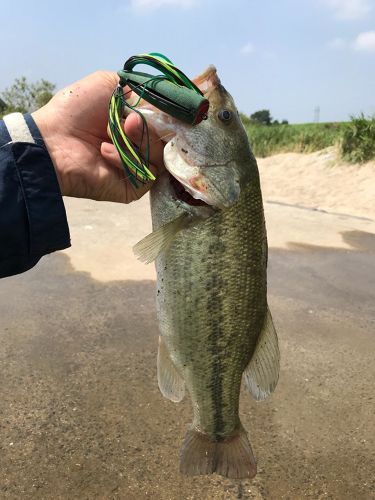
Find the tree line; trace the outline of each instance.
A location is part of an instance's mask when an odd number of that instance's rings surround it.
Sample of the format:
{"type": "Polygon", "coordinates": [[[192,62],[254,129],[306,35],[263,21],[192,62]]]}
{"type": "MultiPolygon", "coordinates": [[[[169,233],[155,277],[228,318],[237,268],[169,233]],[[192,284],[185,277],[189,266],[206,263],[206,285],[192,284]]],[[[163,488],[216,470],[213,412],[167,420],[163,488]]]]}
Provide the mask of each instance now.
{"type": "Polygon", "coordinates": [[[25,76],[21,76],[20,78],[16,78],[13,84],[0,93],[0,117],[12,112],[18,112],[25,113],[34,111],[47,103],[53,96],[56,86],[56,85],[44,79],[39,80],[35,82],[29,82],[25,76]]]}
{"type": "Polygon", "coordinates": [[[289,124],[288,120],[284,119],[281,122],[272,118],[270,110],[265,109],[254,112],[249,117],[241,112],[241,118],[244,124],[272,126],[270,125],[287,125],[289,124]]]}

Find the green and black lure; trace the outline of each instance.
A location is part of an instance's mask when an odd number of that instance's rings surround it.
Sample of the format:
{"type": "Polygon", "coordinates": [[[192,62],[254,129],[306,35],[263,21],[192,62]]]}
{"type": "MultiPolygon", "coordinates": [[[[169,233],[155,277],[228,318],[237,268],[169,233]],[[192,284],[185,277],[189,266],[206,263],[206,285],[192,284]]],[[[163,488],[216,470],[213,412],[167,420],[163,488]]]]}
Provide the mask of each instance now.
{"type": "Polygon", "coordinates": [[[109,128],[111,139],[119,154],[126,173],[134,187],[138,187],[138,182],[144,183],[155,178],[149,168],[149,143],[147,123],[145,117],[136,108],[142,98],[164,112],[191,125],[196,125],[207,117],[209,103],[200,90],[193,82],[166,57],[158,53],[134,55],[125,62],[123,70],[117,71],[120,78],[119,84],[112,95],[109,106],[109,128]],[[146,131],[146,152],[144,159],[139,150],[129,139],[123,131],[122,122],[126,107],[136,112],[141,116],[143,123],[142,141],[146,131]],[[140,64],[147,65],[161,71],[162,75],[153,75],[133,71],[133,67],[140,64]],[[140,97],[135,105],[128,104],[124,90],[126,85],[140,97]]]}

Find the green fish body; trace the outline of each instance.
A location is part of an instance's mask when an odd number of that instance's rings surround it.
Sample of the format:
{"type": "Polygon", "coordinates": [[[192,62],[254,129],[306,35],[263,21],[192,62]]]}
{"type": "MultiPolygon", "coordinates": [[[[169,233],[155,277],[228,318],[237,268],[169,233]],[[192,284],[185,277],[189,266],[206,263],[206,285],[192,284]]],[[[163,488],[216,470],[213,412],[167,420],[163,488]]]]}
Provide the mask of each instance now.
{"type": "Polygon", "coordinates": [[[181,401],[187,388],[193,407],[193,422],[187,433],[181,452],[181,472],[188,474],[207,474],[215,472],[232,478],[253,477],[256,472],[256,464],[246,433],[239,419],[239,399],[242,377],[255,399],[263,399],[273,391],[278,380],[279,356],[277,337],[267,305],[267,240],[258,169],[232,99],[218,81],[211,68],[203,77],[209,88],[210,112],[207,123],[193,128],[190,133],[179,135],[166,146],[165,161],[168,171],[157,180],[151,191],[151,208],[154,232],[138,251],[145,260],[156,258],[157,280],[157,309],[160,332],[158,363],[158,379],[161,392],[172,401],[181,401]],[[221,108],[232,112],[232,122],[217,130],[221,108]],[[189,206],[188,195],[181,196],[181,185],[187,188],[191,197],[189,206]],[[228,138],[224,145],[221,137],[228,138]],[[175,178],[179,184],[177,191],[175,178]]]}

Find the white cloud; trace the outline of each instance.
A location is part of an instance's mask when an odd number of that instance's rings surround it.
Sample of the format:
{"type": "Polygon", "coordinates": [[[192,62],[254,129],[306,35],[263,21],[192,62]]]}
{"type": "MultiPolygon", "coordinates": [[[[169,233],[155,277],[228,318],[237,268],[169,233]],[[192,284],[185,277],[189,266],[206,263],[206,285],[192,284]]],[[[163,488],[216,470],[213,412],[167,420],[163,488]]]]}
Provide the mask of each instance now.
{"type": "Polygon", "coordinates": [[[195,6],[198,0],[131,0],[130,4],[132,8],[139,11],[154,10],[164,7],[172,7],[189,8],[195,6]]]}
{"type": "Polygon", "coordinates": [[[241,53],[244,54],[249,54],[254,53],[255,49],[254,45],[251,43],[249,42],[243,46],[240,50],[241,53]]]}
{"type": "Polygon", "coordinates": [[[353,44],[354,49],[360,51],[362,51],[375,52],[375,31],[371,31],[367,32],[364,32],[359,34],[355,40],[353,44]]]}
{"type": "Polygon", "coordinates": [[[329,42],[328,45],[329,48],[335,50],[340,50],[346,47],[347,46],[347,42],[343,39],[339,37],[337,37],[329,42]]]}
{"type": "Polygon", "coordinates": [[[362,18],[370,12],[372,8],[372,0],[321,0],[328,6],[333,9],[337,18],[345,20],[352,20],[362,18]]]}

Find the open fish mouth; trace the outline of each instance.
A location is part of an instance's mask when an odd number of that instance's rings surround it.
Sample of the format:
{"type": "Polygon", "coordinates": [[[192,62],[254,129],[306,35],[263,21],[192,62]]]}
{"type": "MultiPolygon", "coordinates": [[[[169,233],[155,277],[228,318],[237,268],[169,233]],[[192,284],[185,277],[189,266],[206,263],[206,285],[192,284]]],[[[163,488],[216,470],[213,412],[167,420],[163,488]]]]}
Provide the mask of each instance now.
{"type": "Polygon", "coordinates": [[[174,176],[169,173],[169,181],[173,189],[175,195],[178,200],[183,202],[191,206],[208,206],[210,205],[201,199],[193,197],[185,188],[183,184],[177,180],[174,176]]]}
{"type": "Polygon", "coordinates": [[[202,206],[206,205],[220,209],[229,207],[235,203],[239,197],[240,191],[238,172],[235,165],[231,164],[223,165],[208,165],[200,166],[192,165],[183,157],[179,153],[178,149],[173,140],[164,147],[164,161],[166,168],[170,174],[170,182],[176,196],[180,200],[192,206],[202,206]]]}

